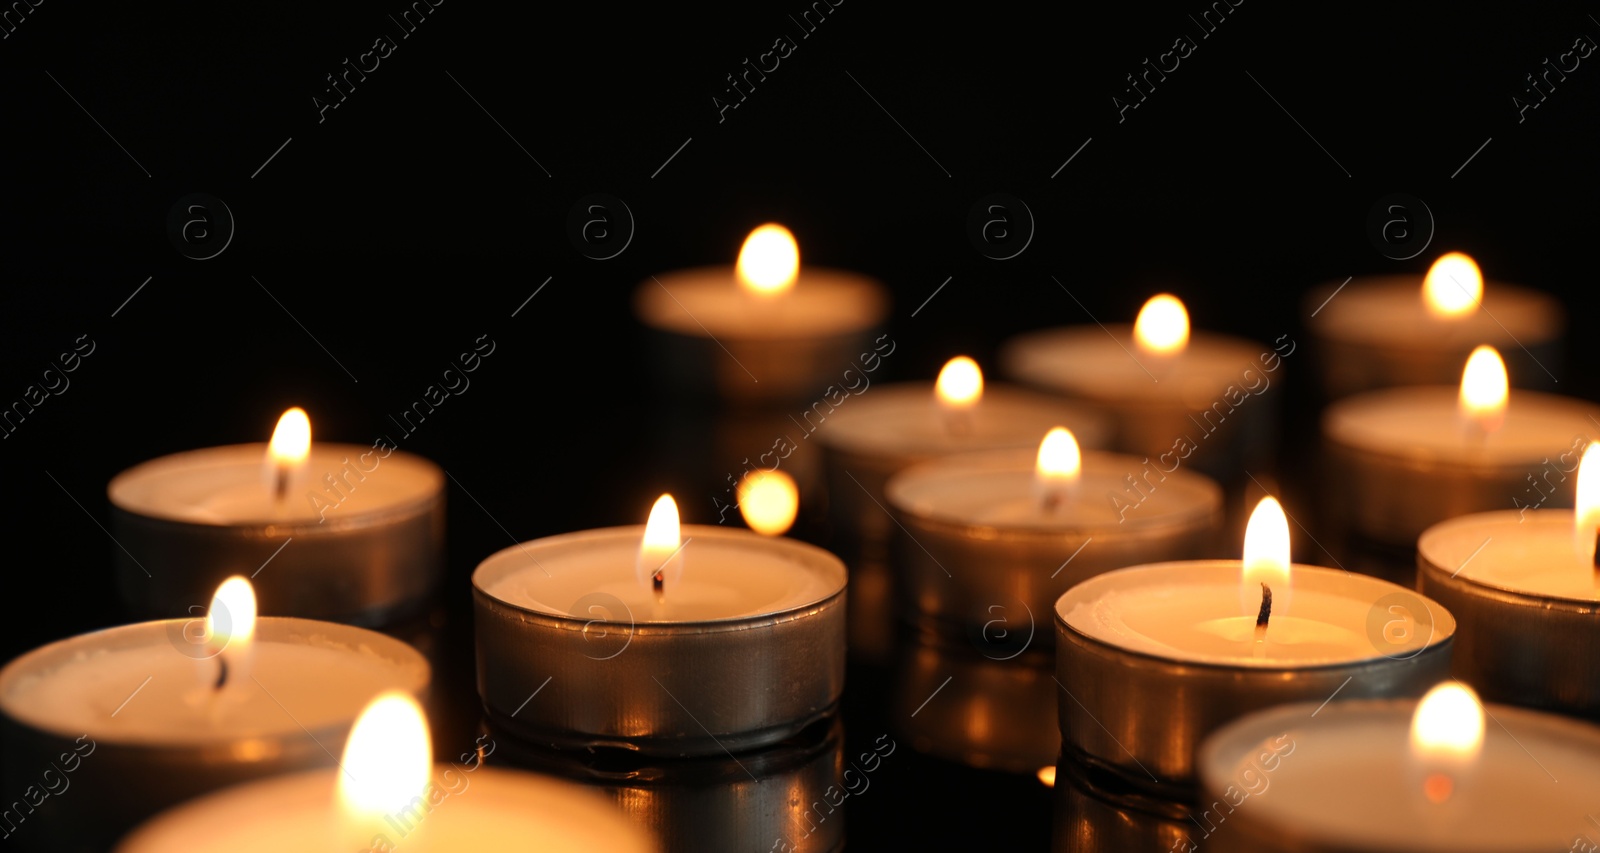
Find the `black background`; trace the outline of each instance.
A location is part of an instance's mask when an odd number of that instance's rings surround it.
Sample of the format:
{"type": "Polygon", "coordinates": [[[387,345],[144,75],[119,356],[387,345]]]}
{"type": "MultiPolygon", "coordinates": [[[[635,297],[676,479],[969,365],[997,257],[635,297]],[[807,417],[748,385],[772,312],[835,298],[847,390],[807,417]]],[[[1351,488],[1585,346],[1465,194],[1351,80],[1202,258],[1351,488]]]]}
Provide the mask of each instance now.
{"type": "MultiPolygon", "coordinates": [[[[795,26],[802,2],[731,7],[441,3],[407,39],[395,34],[402,3],[121,4],[94,9],[58,1],[40,4],[0,44],[0,318],[0,402],[9,405],[81,334],[98,347],[55,396],[0,443],[6,512],[0,650],[7,658],[44,642],[122,621],[110,569],[105,482],[127,465],[182,449],[264,439],[279,411],[305,405],[319,437],[369,443],[481,334],[498,343],[466,394],[443,407],[401,446],[439,461],[483,506],[451,488],[450,660],[439,680],[471,706],[469,573],[483,556],[517,539],[642,519],[654,494],[699,488],[666,475],[652,440],[680,403],[649,383],[629,295],[649,273],[732,260],[749,228],[774,219],[795,230],[806,262],[853,268],[883,279],[896,300],[887,328],[900,345],[883,378],[929,378],[947,356],[965,351],[987,364],[1004,338],[1029,327],[1130,319],[1149,294],[1168,289],[1187,301],[1196,326],[1264,340],[1303,335],[1298,304],[1308,287],[1358,274],[1421,271],[1442,250],[1469,250],[1492,279],[1524,283],[1560,296],[1574,328],[1558,391],[1594,399],[1599,358],[1582,329],[1593,308],[1597,56],[1581,62],[1538,108],[1517,113],[1528,75],[1600,28],[1584,6],[1241,4],[1205,39],[1191,20],[1208,6],[886,5],[847,0],[805,39],[795,26]],[[623,198],[638,221],[629,249],[606,262],[579,255],[565,232],[569,208],[593,191],[623,198]],[[969,209],[994,191],[1023,198],[1038,221],[1033,244],[1002,263],[979,255],[965,233],[969,209]],[[237,220],[234,241],[215,260],[190,261],[165,236],[169,209],[194,191],[223,198],[237,220]],[[1395,191],[1422,198],[1438,223],[1431,248],[1411,261],[1388,260],[1365,232],[1372,205],[1395,191]],[[329,75],[385,34],[399,45],[337,108],[318,113],[329,75]],[[1117,113],[1131,74],[1186,34],[1199,45],[1137,108],[1117,113]],[[717,112],[730,75],[786,35],[799,45],[736,109],[717,112]]],[[[851,807],[856,841],[1033,847],[1048,834],[1048,799],[1030,789],[938,768],[890,777],[851,807]]],[[[1304,368],[1292,364],[1280,478],[1293,499],[1318,489],[1301,475],[1316,411],[1304,368]]],[[[684,502],[686,521],[714,521],[710,500],[684,502]]]]}

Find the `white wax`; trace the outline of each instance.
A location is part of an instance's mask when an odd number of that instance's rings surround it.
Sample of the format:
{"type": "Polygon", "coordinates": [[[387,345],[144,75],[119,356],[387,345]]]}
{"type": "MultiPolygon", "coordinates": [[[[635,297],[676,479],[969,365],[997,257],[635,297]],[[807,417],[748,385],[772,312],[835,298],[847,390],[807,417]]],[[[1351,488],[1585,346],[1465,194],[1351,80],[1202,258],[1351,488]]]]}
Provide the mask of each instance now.
{"type": "Polygon", "coordinates": [[[598,618],[645,623],[711,622],[773,615],[815,605],[839,593],[845,587],[845,569],[832,555],[794,540],[763,537],[747,531],[702,525],[683,525],[680,532],[687,544],[677,553],[685,568],[676,583],[668,583],[660,597],[637,574],[636,561],[644,526],[609,528],[550,537],[504,549],[483,562],[475,573],[474,584],[498,600],[524,609],[587,621],[598,618]],[[627,612],[611,612],[618,601],[627,612]],[[592,603],[606,610],[588,610],[592,603]]]}
{"type": "Polygon", "coordinates": [[[1522,594],[1593,602],[1600,599],[1600,577],[1587,553],[1581,556],[1573,533],[1573,511],[1552,509],[1521,512],[1512,510],[1468,515],[1444,521],[1426,530],[1418,540],[1418,554],[1433,564],[1455,572],[1457,577],[1487,586],[1522,594]]]}
{"type": "Polygon", "coordinates": [[[403,511],[438,497],[444,482],[439,467],[424,459],[388,448],[374,450],[371,446],[314,442],[307,464],[283,502],[277,501],[265,473],[266,443],[215,447],[174,454],[144,462],[118,474],[107,487],[113,505],[133,513],[174,521],[211,525],[273,524],[319,522],[325,515],[331,521],[345,521],[358,514],[403,511]]]}
{"type": "Polygon", "coordinates": [[[1071,431],[1082,449],[1105,448],[1110,432],[1105,417],[1060,399],[1004,385],[987,385],[981,398],[971,409],[951,413],[936,401],[933,382],[912,382],[873,387],[820,422],[819,437],[825,444],[848,453],[876,457],[932,457],[967,451],[1037,446],[1051,428],[1062,425],[1071,431]]]}
{"type": "Polygon", "coordinates": [[[871,278],[842,270],[802,266],[797,281],[789,291],[766,297],[748,292],[738,284],[733,266],[711,266],[664,273],[642,282],[635,294],[635,310],[645,325],[683,335],[736,340],[803,339],[863,332],[878,324],[887,311],[887,298],[881,285],[871,278]]]}
{"type": "Polygon", "coordinates": [[[1131,325],[1095,325],[1042,330],[1017,336],[1002,347],[1001,360],[1007,376],[1030,384],[1096,400],[1179,404],[1196,410],[1211,406],[1230,385],[1244,387],[1247,382],[1261,387],[1245,389],[1253,394],[1274,378],[1264,373],[1263,352],[1278,367],[1278,356],[1265,345],[1223,335],[1194,331],[1184,351],[1166,356],[1143,353],[1134,342],[1131,325]]]}
{"type": "Polygon", "coordinates": [[[1502,427],[1487,436],[1475,436],[1465,429],[1459,411],[1459,389],[1443,385],[1379,390],[1362,394],[1332,404],[1323,415],[1323,434],[1339,444],[1384,455],[1429,462],[1459,462],[1482,466],[1528,465],[1531,475],[1546,457],[1554,459],[1572,448],[1578,439],[1600,436],[1600,407],[1575,399],[1529,391],[1511,390],[1502,427]]]}
{"type": "Polygon", "coordinates": [[[1567,851],[1578,836],[1600,836],[1590,819],[1600,787],[1600,730],[1573,720],[1501,706],[1489,706],[1484,745],[1475,766],[1458,779],[1451,800],[1438,806],[1425,799],[1409,748],[1409,732],[1415,701],[1350,701],[1330,704],[1310,716],[1314,706],[1297,705],[1253,715],[1219,732],[1202,748],[1202,772],[1209,788],[1232,784],[1241,818],[1307,842],[1307,849],[1474,852],[1567,851]]]}
{"type": "Polygon", "coordinates": [[[381,836],[389,845],[378,848],[414,853],[462,853],[466,851],[532,850],[554,853],[648,853],[657,849],[652,840],[628,822],[615,806],[578,786],[531,774],[481,767],[475,762],[468,765],[435,765],[431,791],[415,810],[416,818],[401,814],[392,822],[381,819],[355,839],[336,802],[336,770],[301,773],[234,787],[169,810],[136,829],[117,848],[118,853],[158,853],[214,851],[229,853],[330,853],[361,850],[381,836]]]}
{"type": "Polygon", "coordinates": [[[1049,509],[1035,492],[1035,453],[1030,451],[994,451],[950,456],[907,469],[889,481],[885,491],[891,506],[913,516],[963,525],[1010,529],[1069,530],[1099,527],[1197,525],[1220,513],[1221,491],[1211,480],[1185,472],[1152,475],[1145,500],[1135,505],[1126,477],[1133,476],[1138,483],[1146,467],[1141,458],[1107,453],[1083,453],[1082,473],[1074,492],[1049,509]]]}
{"type": "Polygon", "coordinates": [[[1089,638],[1133,652],[1185,662],[1242,667],[1295,668],[1355,663],[1384,657],[1401,658],[1454,634],[1454,620],[1439,605],[1432,605],[1425,618],[1433,628],[1377,637],[1369,636],[1369,619],[1380,600],[1400,593],[1408,606],[1426,605],[1421,596],[1370,576],[1296,564],[1291,567],[1288,596],[1275,589],[1273,611],[1263,644],[1254,641],[1254,613],[1243,614],[1240,602],[1241,560],[1208,560],[1154,564],[1118,570],[1094,577],[1072,588],[1057,602],[1057,612],[1070,628],[1089,638]]]}
{"type": "Polygon", "coordinates": [[[1330,300],[1337,283],[1307,297],[1307,303],[1318,313],[1310,322],[1323,337],[1411,350],[1470,348],[1481,343],[1503,348],[1545,342],[1559,335],[1563,322],[1560,304],[1543,293],[1493,282],[1486,282],[1480,308],[1456,318],[1442,319],[1431,315],[1423,300],[1421,275],[1363,277],[1348,283],[1330,300]]]}
{"type": "MultiPolygon", "coordinates": [[[[138,745],[195,746],[300,734],[353,723],[366,703],[385,690],[421,691],[428,681],[428,665],[416,651],[383,635],[346,626],[299,619],[260,617],[257,622],[255,658],[248,680],[232,684],[219,696],[210,687],[218,670],[216,659],[194,659],[175,648],[173,637],[183,623],[177,620],[135,624],[84,635],[42,647],[9,664],[0,675],[0,709],[30,726],[72,738],[88,733],[96,741],[138,745]]],[[[180,636],[176,644],[191,649],[180,636]]]]}

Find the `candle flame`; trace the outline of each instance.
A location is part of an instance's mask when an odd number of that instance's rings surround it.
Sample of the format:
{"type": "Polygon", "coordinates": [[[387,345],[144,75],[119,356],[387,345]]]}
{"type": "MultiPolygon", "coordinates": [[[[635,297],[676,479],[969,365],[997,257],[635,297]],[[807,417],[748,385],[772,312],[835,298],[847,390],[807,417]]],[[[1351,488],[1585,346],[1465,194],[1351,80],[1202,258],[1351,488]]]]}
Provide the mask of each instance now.
{"type": "Polygon", "coordinates": [[[403,692],[389,691],[373,699],[362,712],[351,731],[344,749],[337,786],[337,796],[345,816],[370,822],[400,812],[426,789],[432,762],[429,728],[423,713],[414,698],[403,692]]]}
{"type": "Polygon", "coordinates": [[[1054,787],[1057,775],[1057,767],[1053,765],[1047,765],[1041,767],[1036,771],[1036,775],[1040,782],[1048,787],[1054,787]]]}
{"type": "Polygon", "coordinates": [[[936,383],[936,397],[940,404],[946,408],[958,410],[970,409],[980,401],[983,393],[984,383],[982,373],[975,361],[968,356],[958,356],[949,360],[940,371],[936,383]]]}
{"type": "Polygon", "coordinates": [[[1410,752],[1426,773],[1423,785],[1424,796],[1436,805],[1445,802],[1456,788],[1455,777],[1474,764],[1483,746],[1485,731],[1485,712],[1475,692],[1461,682],[1446,682],[1436,686],[1423,697],[1414,713],[1410,733],[1410,752]]]}
{"type": "Polygon", "coordinates": [[[638,556],[636,569],[640,582],[648,588],[655,588],[655,578],[659,575],[664,584],[674,583],[682,576],[683,564],[681,549],[680,518],[677,505],[670,494],[662,494],[653,505],[649,515],[638,556]]]}
{"type": "Polygon", "coordinates": [[[1188,314],[1182,302],[1171,294],[1159,294],[1146,302],[1137,316],[1134,328],[1135,343],[1141,351],[1151,355],[1164,356],[1180,353],[1185,349],[1189,338],[1190,326],[1188,314]]]}
{"type": "Polygon", "coordinates": [[[748,291],[761,296],[776,296],[792,288],[798,276],[799,266],[798,246],[791,232],[781,225],[770,223],[760,226],[751,232],[743,244],[736,265],[736,273],[741,286],[748,291]]]}
{"type": "Polygon", "coordinates": [[[1051,429],[1040,443],[1036,458],[1035,475],[1035,490],[1046,509],[1052,509],[1063,500],[1072,497],[1081,478],[1081,453],[1079,445],[1072,433],[1065,428],[1057,426],[1051,429]]]}
{"type": "Polygon", "coordinates": [[[284,412],[278,421],[269,444],[268,453],[270,460],[276,465],[296,466],[304,463],[309,455],[311,440],[311,429],[307,413],[301,407],[293,407],[284,412]]]}
{"type": "Polygon", "coordinates": [[[1471,257],[1463,253],[1453,252],[1442,256],[1433,263],[1425,277],[1423,287],[1423,297],[1426,308],[1432,316],[1441,319],[1452,319],[1464,316],[1480,303],[1483,289],[1482,276],[1478,267],[1471,257]]]}
{"type": "Polygon", "coordinates": [[[1248,522],[1244,541],[1240,591],[1240,601],[1244,613],[1254,616],[1260,611],[1263,583],[1272,590],[1272,612],[1275,616],[1287,613],[1290,597],[1290,569],[1291,555],[1288,521],[1282,506],[1275,498],[1268,496],[1259,501],[1248,522]]]}
{"type": "MultiPolygon", "coordinates": [[[[230,666],[243,659],[250,649],[253,642],[257,613],[257,601],[251,584],[245,577],[235,575],[225,580],[214,593],[206,619],[207,636],[214,651],[222,653],[230,666]]],[[[230,675],[230,680],[244,674],[236,672],[230,675]]]]}
{"type": "Polygon", "coordinates": [[[1498,352],[1492,346],[1480,345],[1471,353],[1465,367],[1460,387],[1459,408],[1464,421],[1485,435],[1497,430],[1504,420],[1508,396],[1508,379],[1504,364],[1498,352]]]}
{"type": "Polygon", "coordinates": [[[746,524],[757,533],[769,536],[778,536],[788,531],[796,518],[798,507],[798,491],[794,480],[787,473],[776,470],[769,471],[751,470],[741,479],[738,491],[738,505],[746,524]]]}
{"type": "Polygon", "coordinates": [[[1581,458],[1577,475],[1574,517],[1574,529],[1576,549],[1579,556],[1583,558],[1585,565],[1593,565],[1595,556],[1597,530],[1600,530],[1600,441],[1590,441],[1581,458]]]}

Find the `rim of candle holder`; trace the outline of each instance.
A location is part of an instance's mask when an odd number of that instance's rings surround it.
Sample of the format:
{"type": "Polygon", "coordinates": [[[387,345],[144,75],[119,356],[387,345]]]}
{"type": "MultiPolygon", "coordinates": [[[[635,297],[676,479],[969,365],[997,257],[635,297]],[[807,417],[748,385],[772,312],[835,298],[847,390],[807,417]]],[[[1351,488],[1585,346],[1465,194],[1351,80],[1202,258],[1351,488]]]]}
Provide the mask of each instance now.
{"type": "MultiPolygon", "coordinates": [[[[1311,672],[1323,673],[1345,668],[1365,667],[1381,661],[1398,661],[1415,660],[1427,654],[1450,649],[1458,628],[1454,615],[1439,602],[1414,590],[1410,590],[1374,576],[1347,571],[1343,574],[1392,587],[1397,591],[1414,596],[1428,607],[1436,638],[1402,656],[1387,655],[1375,650],[1370,657],[1316,664],[1268,665],[1242,660],[1222,662],[1191,661],[1123,647],[1085,634],[1067,622],[1060,606],[1075,592],[1091,584],[1112,582],[1107,578],[1150,569],[1178,567],[1194,563],[1242,564],[1242,560],[1216,559],[1163,562],[1112,570],[1085,581],[1062,595],[1055,610],[1055,622],[1060,636],[1088,650],[1111,656],[1134,657],[1170,674],[1198,671],[1215,672],[1234,670],[1265,674],[1311,672]]],[[[1330,573],[1342,571],[1336,568],[1290,563],[1291,583],[1297,572],[1303,577],[1307,569],[1330,573]]]]}
{"type": "Polygon", "coordinates": [[[687,311],[672,288],[713,288],[722,293],[721,283],[712,285],[701,283],[725,278],[726,293],[737,295],[740,290],[735,264],[712,264],[678,269],[650,276],[635,288],[632,298],[634,316],[650,330],[690,339],[732,341],[740,344],[821,345],[850,340],[876,329],[889,315],[891,300],[882,282],[876,278],[850,269],[802,263],[798,268],[796,281],[786,293],[792,293],[809,285],[858,294],[861,300],[845,313],[858,315],[858,321],[821,333],[800,331],[793,335],[776,337],[742,334],[739,329],[727,330],[715,337],[695,320],[681,328],[656,324],[652,307],[672,305],[679,311],[687,311]]]}
{"type": "MultiPolygon", "coordinates": [[[[1541,465],[1540,458],[1512,459],[1502,462],[1489,462],[1476,452],[1483,449],[1463,445],[1443,453],[1406,447],[1397,452],[1392,449],[1349,440],[1345,434],[1331,428],[1335,417],[1352,408],[1365,408],[1384,398],[1406,395],[1421,391],[1453,399],[1459,397],[1459,387],[1447,385],[1414,385],[1371,389],[1333,401],[1324,409],[1319,422],[1319,430],[1323,441],[1333,449],[1350,454],[1360,461],[1381,461],[1410,473],[1425,474],[1446,479],[1460,479],[1459,473],[1465,470],[1472,473],[1511,477],[1519,482],[1529,469],[1541,465]]],[[[1514,387],[1508,391],[1507,408],[1516,407],[1518,399],[1549,403],[1559,401],[1563,405],[1584,407],[1589,415],[1600,415],[1600,407],[1584,399],[1514,387]]],[[[1559,445],[1541,455],[1546,456],[1566,445],[1559,445]]]]}
{"type": "MultiPolygon", "coordinates": [[[[934,380],[886,383],[876,390],[863,390],[863,401],[839,408],[817,425],[816,434],[822,446],[851,463],[845,467],[863,467],[889,474],[916,463],[948,455],[1004,448],[1036,448],[1049,426],[1045,426],[1036,434],[988,445],[976,438],[974,446],[920,446],[908,448],[894,436],[873,435],[866,438],[838,424],[873,420],[889,409],[910,404],[925,404],[928,419],[946,417],[937,402],[934,380]]],[[[1109,415],[1096,406],[1042,390],[1034,386],[1004,381],[986,382],[979,407],[1000,401],[1066,417],[1051,418],[1050,426],[1064,426],[1071,430],[1084,450],[1109,448],[1115,431],[1109,415]]]]}
{"type": "MultiPolygon", "coordinates": [[[[381,471],[383,462],[395,457],[432,481],[428,489],[413,499],[377,507],[350,511],[336,509],[325,518],[253,519],[226,522],[179,518],[131,507],[119,500],[118,491],[140,475],[183,459],[194,459],[258,448],[265,459],[268,443],[256,442],[192,449],[145,460],[119,472],[107,484],[106,493],[113,510],[145,524],[174,529],[198,529],[233,532],[259,538],[270,538],[287,535],[303,538],[334,535],[353,529],[361,529],[399,522],[429,514],[445,500],[445,476],[442,468],[430,459],[408,451],[392,450],[388,456],[380,457],[379,465],[365,475],[374,475],[381,471]]],[[[325,451],[347,449],[356,454],[373,451],[372,446],[337,442],[319,442],[314,446],[325,451]]]]}
{"type": "MultiPolygon", "coordinates": [[[[1301,301],[1302,315],[1314,337],[1380,351],[1425,354],[1464,346],[1464,351],[1470,351],[1475,345],[1484,341],[1468,338],[1452,341],[1449,347],[1391,346],[1389,342],[1329,334],[1331,322],[1313,320],[1315,314],[1331,300],[1331,295],[1342,288],[1339,282],[1329,281],[1309,289],[1301,301]]],[[[1495,297],[1515,297],[1536,300],[1551,325],[1552,332],[1548,337],[1532,338],[1525,335],[1521,343],[1530,347],[1551,343],[1562,338],[1566,330],[1566,317],[1559,302],[1548,293],[1513,282],[1484,279],[1479,304],[1494,308],[1495,297]]],[[[1412,293],[1419,306],[1424,304],[1423,287],[1426,273],[1359,276],[1348,282],[1359,289],[1386,290],[1412,293]]],[[[1507,341],[1516,340],[1508,335],[1507,341]]]]}
{"type": "MultiPolygon", "coordinates": [[[[69,743],[84,731],[55,727],[52,721],[32,721],[14,712],[11,695],[17,681],[34,675],[42,667],[51,671],[76,658],[82,645],[96,646],[125,633],[126,639],[109,650],[148,647],[138,641],[147,633],[164,640],[195,620],[191,619],[166,619],[113,626],[57,640],[34,649],[0,667],[0,718],[20,730],[60,738],[69,743]]],[[[238,743],[275,744],[281,754],[285,743],[304,742],[298,753],[321,755],[323,739],[342,742],[361,709],[353,707],[349,721],[338,721],[313,729],[302,727],[271,734],[246,737],[231,735],[214,740],[176,743],[118,739],[110,735],[94,737],[96,745],[147,757],[153,762],[187,764],[195,761],[224,764],[236,760],[238,743]]],[[[424,702],[433,683],[432,667],[425,656],[409,644],[372,629],[347,624],[284,616],[257,616],[254,642],[269,642],[321,633],[355,634],[348,642],[335,639],[323,646],[371,651],[402,670],[411,670],[412,684],[401,688],[424,702]]]]}
{"type": "Polygon", "coordinates": [[[1111,806],[1130,809],[1155,817],[1171,820],[1186,820],[1192,815],[1192,800],[1199,791],[1198,785],[1185,785],[1173,782],[1152,781],[1147,778],[1130,776],[1124,769],[1096,757],[1063,739],[1061,756],[1057,763],[1058,774],[1057,785],[1066,784],[1074,786],[1078,792],[1111,806]]]}
{"type": "MultiPolygon", "coordinates": [[[[1001,343],[997,359],[1001,374],[1010,380],[1027,386],[1115,407],[1122,411],[1203,411],[1216,401],[1214,394],[1192,405],[1180,395],[1173,398],[1160,382],[1130,384],[1120,389],[1122,393],[1099,393],[1105,386],[1083,384],[1078,378],[1090,375],[1087,371],[1064,373],[1060,366],[1070,363],[1053,352],[1047,357],[1025,358],[1029,350],[1056,350],[1062,341],[1078,338],[1098,339],[1109,335],[1133,353],[1134,323],[1112,323],[1094,325],[1085,324],[1049,327],[1018,334],[1001,343]],[[1051,367],[1042,370],[1039,365],[1047,362],[1051,367]],[[1143,393],[1125,393],[1135,389],[1143,393]]],[[[1272,350],[1269,345],[1239,336],[1191,327],[1185,349],[1202,347],[1232,350],[1242,356],[1238,370],[1255,367],[1259,356],[1272,350]]]]}
{"type": "Polygon", "coordinates": [[[627,525],[579,531],[538,538],[504,548],[486,557],[474,570],[471,580],[475,599],[490,608],[518,614],[522,621],[581,632],[591,625],[626,625],[632,634],[645,636],[681,634],[691,630],[696,634],[751,630],[794,620],[834,605],[844,598],[848,587],[848,569],[836,555],[815,545],[784,537],[765,537],[748,530],[696,524],[684,524],[679,527],[683,538],[719,539],[723,541],[789,549],[792,554],[801,555],[806,565],[827,570],[837,576],[838,588],[813,600],[773,612],[717,619],[656,621],[603,619],[556,613],[506,601],[494,595],[486,586],[514,573],[525,571],[539,564],[527,549],[533,546],[571,545],[592,540],[618,539],[642,541],[645,525],[627,525]],[[503,556],[516,554],[530,557],[528,562],[489,566],[503,556]]]}
{"type": "MultiPolygon", "coordinates": [[[[817,718],[781,740],[752,751],[738,754],[737,760],[725,753],[691,755],[677,758],[633,749],[604,747],[572,749],[553,749],[544,741],[526,741],[520,733],[496,726],[489,714],[480,723],[480,731],[493,739],[497,748],[508,747],[511,752],[501,760],[506,767],[546,773],[588,784],[639,788],[721,784],[747,781],[751,775],[767,778],[803,769],[843,743],[844,729],[841,715],[833,713],[817,718]]],[[[482,758],[486,763],[495,764],[492,752],[482,758]]]]}
{"type": "Polygon", "coordinates": [[[841,700],[836,700],[812,714],[782,724],[712,735],[673,738],[608,736],[527,722],[495,709],[484,703],[485,724],[518,742],[557,754],[564,753],[575,756],[590,756],[601,753],[608,753],[619,758],[629,755],[651,759],[694,760],[721,755],[738,756],[756,754],[792,739],[805,730],[838,715],[841,700]]]}
{"type": "MultiPolygon", "coordinates": [[[[1543,593],[1514,589],[1462,575],[1459,569],[1452,572],[1428,557],[1424,543],[1432,536],[1444,535],[1447,530],[1455,527],[1470,526],[1474,519],[1485,521],[1492,520],[1497,521],[1523,515],[1519,510],[1502,510],[1479,513],[1448,519],[1431,526],[1421,534],[1417,542],[1416,557],[1420,584],[1422,575],[1426,574],[1428,583],[1458,591],[1469,591],[1477,597],[1491,599],[1497,603],[1543,611],[1555,611],[1581,617],[1600,614],[1600,598],[1581,599],[1554,593],[1543,593]]],[[[1560,513],[1566,515],[1569,523],[1573,512],[1570,508],[1535,509],[1533,513],[1560,513]]],[[[1600,575],[1600,567],[1595,572],[1600,575]]]]}

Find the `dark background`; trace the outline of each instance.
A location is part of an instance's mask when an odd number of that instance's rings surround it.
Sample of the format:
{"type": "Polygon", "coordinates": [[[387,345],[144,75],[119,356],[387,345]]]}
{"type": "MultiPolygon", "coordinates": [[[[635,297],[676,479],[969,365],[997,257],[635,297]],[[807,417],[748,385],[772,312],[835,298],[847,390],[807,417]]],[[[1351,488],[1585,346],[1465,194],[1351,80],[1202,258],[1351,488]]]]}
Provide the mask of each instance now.
{"type": "MultiPolygon", "coordinates": [[[[805,262],[852,268],[882,278],[896,300],[887,328],[900,346],[882,378],[928,378],[949,355],[970,352],[986,364],[1009,334],[1040,326],[1129,320],[1150,293],[1167,289],[1186,299],[1196,326],[1264,340],[1304,335],[1299,304],[1308,287],[1358,274],[1422,271],[1440,251],[1469,250],[1490,277],[1556,293],[1574,326],[1558,391],[1594,399],[1600,357],[1582,329],[1593,308],[1597,56],[1587,59],[1519,122],[1525,77],[1600,28],[1585,7],[1241,3],[1208,39],[1190,21],[1208,6],[958,4],[942,7],[844,2],[806,39],[791,20],[808,7],[797,1],[732,7],[443,3],[405,40],[395,33],[403,3],[120,4],[93,9],[54,0],[32,10],[0,44],[0,317],[0,403],[10,405],[81,334],[97,343],[60,397],[52,397],[0,444],[0,473],[8,490],[0,657],[121,620],[111,570],[105,482],[142,459],[196,447],[263,439],[284,407],[305,405],[319,437],[369,443],[481,334],[498,343],[465,396],[452,399],[400,446],[439,461],[482,505],[451,487],[446,687],[471,695],[469,573],[483,556],[518,539],[642,519],[654,494],[699,489],[667,474],[652,438],[684,404],[649,383],[629,295],[649,273],[732,260],[749,228],[774,219],[795,230],[805,262]],[[232,243],[214,260],[190,261],[166,237],[166,217],[178,198],[201,191],[225,200],[237,223],[232,243]],[[965,231],[973,204],[996,191],[1024,199],[1038,223],[1030,248],[1004,263],[980,255],[965,231]],[[638,223],[631,245],[611,261],[584,258],[566,234],[569,209],[595,191],[624,199],[638,223]],[[1423,200],[1437,223],[1431,248],[1408,262],[1387,259],[1365,228],[1375,202],[1397,191],[1423,200]],[[399,47],[318,122],[328,76],[383,34],[399,47]],[[1128,76],[1182,35],[1199,47],[1118,122],[1128,76]],[[725,78],[785,34],[799,46],[734,110],[725,78]]],[[[1016,785],[909,763],[851,811],[853,838],[948,845],[961,836],[941,812],[974,827],[967,843],[1037,848],[1048,831],[1048,802],[1016,785]]],[[[1301,475],[1317,408],[1303,367],[1291,364],[1280,480],[1293,498],[1318,490],[1301,475]]],[[[714,521],[710,502],[684,501],[686,521],[714,521]]]]}

